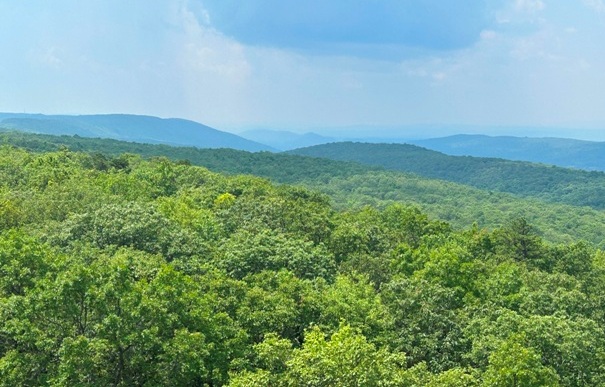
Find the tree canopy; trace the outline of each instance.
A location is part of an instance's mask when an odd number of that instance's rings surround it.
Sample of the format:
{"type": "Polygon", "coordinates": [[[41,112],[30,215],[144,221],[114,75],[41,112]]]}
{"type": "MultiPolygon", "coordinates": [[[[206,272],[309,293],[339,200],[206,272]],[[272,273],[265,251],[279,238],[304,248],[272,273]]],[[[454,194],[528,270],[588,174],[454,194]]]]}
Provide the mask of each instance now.
{"type": "MultiPolygon", "coordinates": [[[[385,172],[369,172],[377,179],[364,183],[353,174],[324,183],[338,188],[337,204],[326,194],[298,186],[280,185],[250,175],[227,175],[162,157],[147,159],[135,154],[108,155],[61,150],[37,153],[5,145],[0,150],[0,386],[66,385],[163,385],[440,386],[603,385],[605,379],[605,254],[596,243],[569,236],[569,242],[556,242],[543,236],[529,217],[501,215],[500,224],[489,229],[470,221],[464,227],[433,216],[412,202],[383,200],[376,206],[359,205],[359,190],[390,186],[397,195],[396,177],[385,172]],[[350,186],[348,200],[340,183],[350,186]]],[[[598,227],[588,215],[580,225],[589,229],[598,227]]],[[[484,211],[499,212],[486,204],[484,211]]]]}

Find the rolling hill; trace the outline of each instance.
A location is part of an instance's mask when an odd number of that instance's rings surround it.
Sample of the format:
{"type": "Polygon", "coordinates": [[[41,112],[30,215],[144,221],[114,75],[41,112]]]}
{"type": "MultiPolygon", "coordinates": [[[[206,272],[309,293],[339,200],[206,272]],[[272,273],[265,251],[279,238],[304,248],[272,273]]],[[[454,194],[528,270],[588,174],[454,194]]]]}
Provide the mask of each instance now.
{"type": "Polygon", "coordinates": [[[105,138],[156,144],[165,144],[191,146],[202,148],[230,148],[251,151],[273,150],[271,147],[249,140],[233,134],[220,131],[193,121],[182,119],[163,119],[158,117],[120,114],[71,116],[65,115],[40,115],[0,113],[0,128],[7,130],[16,130],[28,132],[56,135],[77,135],[82,137],[105,138]]]}
{"type": "Polygon", "coordinates": [[[534,197],[522,198],[511,194],[477,189],[461,184],[448,182],[395,171],[386,171],[381,167],[366,166],[352,162],[347,162],[282,153],[260,152],[253,153],[229,149],[202,149],[191,147],[175,147],[164,145],[141,144],[105,139],[7,132],[0,134],[0,145],[15,146],[37,152],[46,152],[66,149],[94,154],[100,166],[111,164],[113,156],[118,161],[123,153],[138,154],[145,158],[163,157],[205,167],[213,171],[231,174],[249,174],[267,178],[276,182],[301,185],[324,193],[331,197],[335,207],[342,209],[362,207],[368,205],[383,207],[393,203],[403,203],[415,205],[434,218],[449,221],[455,228],[466,228],[475,221],[479,227],[493,229],[502,226],[512,217],[521,216],[527,219],[547,241],[554,243],[567,242],[577,239],[583,239],[605,247],[605,211],[559,203],[549,203],[534,197]]]}
{"type": "Polygon", "coordinates": [[[504,159],[536,162],[580,169],[605,171],[605,142],[595,142],[571,139],[555,138],[538,138],[503,136],[468,135],[457,135],[445,137],[421,140],[412,140],[407,142],[450,155],[505,158],[504,159]]]}
{"type": "Polygon", "coordinates": [[[591,207],[598,209],[605,209],[605,172],[585,171],[533,163],[492,158],[482,158],[466,156],[451,156],[438,152],[407,144],[377,144],[344,142],[321,145],[289,151],[294,154],[344,161],[353,161],[368,165],[379,166],[392,170],[414,173],[429,178],[440,179],[463,184],[490,191],[506,192],[525,197],[532,197],[547,201],[591,207]]]}

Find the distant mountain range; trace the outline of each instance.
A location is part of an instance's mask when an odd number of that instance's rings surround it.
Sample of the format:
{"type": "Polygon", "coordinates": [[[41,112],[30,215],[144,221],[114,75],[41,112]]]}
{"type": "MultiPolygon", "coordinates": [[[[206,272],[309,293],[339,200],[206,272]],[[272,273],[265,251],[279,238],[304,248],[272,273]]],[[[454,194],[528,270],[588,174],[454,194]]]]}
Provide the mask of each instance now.
{"type": "Polygon", "coordinates": [[[598,142],[561,138],[540,138],[505,136],[469,135],[465,134],[426,139],[409,139],[393,137],[370,137],[356,138],[354,133],[343,132],[342,136],[326,136],[315,133],[308,133],[302,134],[285,131],[259,129],[246,131],[239,134],[243,137],[282,151],[286,151],[318,145],[347,141],[371,143],[385,143],[412,144],[454,156],[469,156],[498,158],[521,161],[526,161],[580,169],[605,171],[605,142],[598,142]]]}
{"type": "Polygon", "coordinates": [[[483,135],[456,135],[446,137],[421,140],[412,140],[407,142],[450,155],[505,158],[504,159],[536,162],[580,169],[605,171],[605,142],[596,142],[570,139],[554,138],[540,138],[501,136],[494,137],[483,135]]]}
{"type": "Polygon", "coordinates": [[[193,121],[182,119],[163,119],[158,117],[120,114],[71,116],[67,115],[18,114],[10,113],[0,113],[0,130],[16,130],[34,133],[57,135],[77,135],[82,137],[105,138],[146,143],[191,146],[202,148],[229,148],[250,151],[267,151],[276,150],[269,146],[243,138],[234,134],[223,132],[193,121]]]}
{"type": "Polygon", "coordinates": [[[527,161],[588,170],[605,171],[605,142],[596,142],[558,138],[531,138],[525,137],[474,135],[459,135],[427,139],[412,139],[369,137],[360,139],[352,138],[357,132],[343,132],[343,136],[327,136],[315,133],[297,133],[285,131],[258,129],[246,131],[238,135],[218,130],[190,120],[172,118],[166,119],[150,116],[122,114],[92,115],[56,115],[0,113],[0,130],[15,130],[33,133],[56,135],[75,135],[83,137],[115,139],[125,141],[182,146],[192,146],[200,148],[229,148],[254,152],[259,151],[285,151],[312,146],[350,140],[371,143],[408,143],[454,156],[467,156],[501,158],[511,160],[527,161]]]}
{"type": "Polygon", "coordinates": [[[265,144],[279,150],[284,151],[290,150],[298,148],[340,141],[341,140],[334,137],[328,137],[320,135],[316,133],[307,133],[301,134],[288,131],[284,131],[264,129],[255,129],[240,133],[240,136],[250,140],[265,144]]]}

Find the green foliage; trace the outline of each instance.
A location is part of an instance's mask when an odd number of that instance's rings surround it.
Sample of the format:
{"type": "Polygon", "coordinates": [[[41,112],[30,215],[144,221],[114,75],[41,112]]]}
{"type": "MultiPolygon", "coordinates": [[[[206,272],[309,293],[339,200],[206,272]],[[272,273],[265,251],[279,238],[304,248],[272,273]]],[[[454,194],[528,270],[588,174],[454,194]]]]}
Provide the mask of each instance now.
{"type": "Polygon", "coordinates": [[[234,314],[236,320],[245,328],[253,342],[260,342],[266,334],[275,333],[296,343],[302,342],[304,328],[315,320],[317,313],[317,294],[309,281],[298,278],[290,272],[283,270],[278,272],[272,271],[265,271],[257,274],[246,276],[245,281],[245,293],[235,306],[236,310],[234,314]]]}
{"type": "Polygon", "coordinates": [[[251,374],[247,373],[235,377],[232,385],[259,385],[264,382],[272,385],[295,386],[394,386],[401,385],[404,379],[405,371],[403,367],[405,363],[405,356],[391,354],[383,349],[378,349],[372,344],[367,342],[366,338],[347,325],[343,325],[327,340],[322,331],[316,327],[307,331],[304,344],[300,349],[288,350],[287,343],[269,335],[268,340],[256,348],[268,369],[251,374]]]}
{"type": "Polygon", "coordinates": [[[368,172],[350,177],[335,176],[326,182],[312,179],[301,181],[305,186],[323,192],[333,198],[336,208],[343,209],[368,206],[383,208],[396,203],[404,203],[418,207],[431,218],[447,221],[455,228],[465,228],[475,223],[482,227],[493,229],[500,228],[512,218],[524,218],[535,228],[538,234],[551,243],[567,243],[579,240],[585,240],[600,246],[605,240],[605,231],[599,225],[605,222],[605,213],[586,207],[579,207],[554,203],[548,203],[531,198],[522,198],[509,194],[475,189],[457,184],[423,178],[417,176],[393,172],[368,172]]]}
{"type": "MultiPolygon", "coordinates": [[[[252,153],[230,149],[204,149],[123,142],[114,140],[64,136],[54,136],[8,132],[0,134],[0,143],[17,145],[33,151],[44,152],[66,149],[88,152],[92,155],[81,163],[96,170],[111,170],[127,172],[141,164],[134,154],[149,158],[165,157],[174,161],[188,160],[172,167],[178,184],[186,179],[195,186],[195,177],[180,177],[194,170],[185,167],[187,163],[204,166],[214,171],[233,174],[249,174],[266,177],[280,183],[299,184],[326,193],[341,210],[368,205],[383,207],[396,202],[416,205],[430,217],[445,220],[457,228],[464,228],[476,222],[479,226],[495,229],[504,225],[509,218],[524,217],[548,242],[567,243],[581,239],[600,245],[605,239],[605,231],[597,226],[605,221],[605,215],[588,207],[601,208],[603,173],[587,172],[490,159],[457,158],[455,162],[444,155],[435,158],[439,153],[405,145],[331,144],[326,146],[347,150],[350,146],[377,147],[381,152],[344,151],[347,157],[365,156],[386,158],[403,168],[411,167],[434,171],[438,175],[420,174],[425,177],[397,172],[385,172],[384,168],[322,158],[264,152],[252,153]],[[461,174],[452,180],[466,185],[455,184],[429,178],[449,179],[444,174],[461,174]],[[469,183],[485,190],[469,188],[469,183]],[[401,165],[402,154],[407,160],[401,165]],[[484,180],[488,185],[474,182],[484,180]],[[484,168],[478,174],[475,168],[484,168]],[[394,151],[384,153],[385,149],[394,151]]],[[[172,177],[161,178],[162,167],[136,175],[152,179],[137,179],[127,173],[100,176],[106,181],[105,185],[112,193],[131,199],[158,196],[171,191],[172,177]]],[[[0,164],[1,181],[22,181],[27,178],[12,161],[0,164]]],[[[31,157],[26,152],[12,150],[16,163],[31,157]]],[[[211,200],[226,192],[239,196],[234,192],[208,187],[217,194],[211,200]]],[[[316,241],[325,236],[325,230],[318,230],[319,236],[312,236],[316,241]]],[[[207,174],[203,176],[196,170],[199,180],[214,179],[207,174]]],[[[312,226],[323,222],[305,222],[312,226]]],[[[321,151],[321,157],[333,157],[328,155],[321,151]]],[[[55,207],[47,205],[44,210],[55,207]]],[[[256,208],[252,204],[247,210],[256,208]]]]}
{"type": "Polygon", "coordinates": [[[364,276],[358,274],[354,276],[338,276],[333,284],[329,285],[322,289],[316,302],[320,311],[316,321],[323,331],[329,333],[335,331],[343,320],[354,329],[359,330],[367,338],[374,342],[379,342],[384,345],[388,340],[387,334],[392,328],[391,316],[372,286],[364,276]]]}
{"type": "MultiPolygon", "coordinates": [[[[605,253],[593,244],[557,232],[564,216],[576,234],[590,235],[593,242],[602,241],[602,214],[577,207],[556,207],[387,172],[353,175],[354,168],[328,174],[337,164],[306,164],[323,166],[313,183],[340,201],[333,207],[327,195],[300,187],[278,186],[258,177],[220,175],[200,167],[132,154],[117,157],[62,151],[37,154],[9,147],[0,147],[0,333],[0,386],[57,385],[281,385],[406,386],[552,385],[585,386],[605,384],[605,253]],[[458,216],[453,225],[431,217],[440,212],[458,216]],[[490,217],[493,231],[479,227],[490,217]],[[380,205],[362,206],[366,199],[380,205]]],[[[260,154],[254,154],[250,160],[283,160],[260,154]]],[[[224,160],[232,168],[237,168],[237,160],[224,160]]]]}
{"type": "Polygon", "coordinates": [[[377,350],[374,345],[368,343],[364,336],[356,332],[349,326],[343,324],[327,341],[323,333],[316,328],[307,332],[304,346],[300,349],[294,351],[291,359],[287,362],[288,370],[286,376],[289,385],[326,386],[378,386],[399,385],[402,376],[405,359],[404,355],[395,355],[388,353],[385,349],[377,350]]]}
{"type": "Polygon", "coordinates": [[[516,260],[526,262],[533,265],[544,253],[542,248],[540,239],[530,224],[523,218],[515,218],[497,232],[496,237],[500,239],[498,245],[501,246],[501,254],[508,256],[516,260]]]}
{"type": "Polygon", "coordinates": [[[37,280],[41,279],[50,268],[52,261],[52,255],[50,251],[32,238],[17,230],[11,230],[0,235],[0,296],[7,297],[13,295],[21,296],[34,287],[37,280]]]}
{"type": "Polygon", "coordinates": [[[524,162],[490,158],[451,156],[412,145],[404,144],[377,144],[342,142],[314,146],[291,151],[287,153],[342,161],[357,162],[366,165],[381,167],[386,169],[416,174],[428,178],[445,180],[472,186],[480,189],[510,193],[521,196],[538,198],[542,200],[581,206],[588,206],[598,209],[605,209],[605,203],[603,199],[605,191],[605,173],[584,171],[524,162]]]}
{"type": "Polygon", "coordinates": [[[53,276],[40,280],[29,296],[9,299],[9,308],[5,309],[2,334],[12,338],[3,352],[2,362],[19,363],[11,359],[21,353],[29,361],[12,370],[0,367],[4,380],[14,380],[19,385],[45,381],[63,385],[83,384],[93,382],[100,385],[153,383],[178,385],[195,383],[225,382],[230,360],[241,348],[245,335],[225,313],[212,313],[211,302],[192,279],[177,272],[165,263],[141,253],[122,250],[111,256],[100,255],[91,265],[71,260],[58,264],[53,276]],[[38,369],[45,371],[38,379],[33,379],[38,369]],[[58,361],[52,359],[56,354],[58,361]]]}
{"type": "Polygon", "coordinates": [[[278,271],[282,269],[288,269],[301,278],[311,278],[321,277],[329,279],[334,275],[335,265],[330,253],[322,246],[313,246],[312,242],[308,242],[289,237],[287,235],[264,229],[256,232],[245,230],[240,230],[233,235],[220,247],[216,261],[217,266],[236,278],[242,278],[248,274],[268,270],[278,271]]]}
{"type": "Polygon", "coordinates": [[[411,279],[398,279],[386,285],[381,295],[382,300],[389,310],[394,319],[393,328],[390,332],[390,341],[397,350],[406,353],[410,366],[425,362],[431,371],[443,371],[464,363],[462,357],[467,350],[468,342],[463,333],[466,320],[459,310],[462,303],[453,290],[421,280],[411,279]]]}
{"type": "Polygon", "coordinates": [[[490,364],[484,376],[484,386],[526,386],[530,387],[537,386],[555,386],[559,385],[557,376],[553,369],[543,366],[541,363],[539,354],[530,348],[526,348],[517,342],[514,337],[502,344],[490,357],[490,364]]]}
{"type": "Polygon", "coordinates": [[[202,242],[192,234],[180,229],[173,223],[164,217],[152,207],[133,203],[129,203],[125,205],[107,205],[93,212],[73,216],[61,225],[62,231],[58,238],[60,244],[67,244],[73,241],[84,241],[90,243],[99,248],[105,248],[110,246],[125,247],[131,247],[154,254],[158,252],[169,260],[181,257],[204,253],[205,249],[202,242]]]}
{"type": "MultiPolygon", "coordinates": [[[[603,376],[602,369],[604,352],[603,347],[604,334],[595,321],[582,317],[571,318],[564,316],[545,316],[535,315],[523,316],[517,313],[504,309],[490,310],[486,315],[479,315],[468,325],[466,334],[472,341],[472,349],[468,353],[469,358],[472,362],[481,367],[487,367],[488,360],[493,363],[491,356],[506,342],[511,340],[517,344],[511,344],[504,347],[510,349],[518,345],[528,349],[527,358],[521,360],[525,362],[537,356],[543,365],[555,371],[562,384],[568,386],[601,385],[603,376]]],[[[494,367],[500,368],[501,364],[494,367]]]]}

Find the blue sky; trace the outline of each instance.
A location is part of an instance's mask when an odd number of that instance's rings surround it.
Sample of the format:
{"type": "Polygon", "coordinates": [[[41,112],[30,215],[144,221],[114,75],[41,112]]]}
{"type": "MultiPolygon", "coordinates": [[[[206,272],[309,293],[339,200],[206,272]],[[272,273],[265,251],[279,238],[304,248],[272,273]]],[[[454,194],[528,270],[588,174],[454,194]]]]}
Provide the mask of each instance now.
{"type": "Polygon", "coordinates": [[[305,1],[283,0],[85,0],[3,0],[0,4],[0,111],[79,114],[121,112],[193,119],[221,129],[272,128],[304,131],[322,128],[357,127],[389,128],[394,134],[404,136],[411,126],[438,125],[454,131],[482,131],[500,134],[512,127],[535,128],[526,135],[548,135],[548,128],[576,129],[577,137],[605,139],[605,3],[601,0],[309,0],[305,1]]]}

